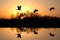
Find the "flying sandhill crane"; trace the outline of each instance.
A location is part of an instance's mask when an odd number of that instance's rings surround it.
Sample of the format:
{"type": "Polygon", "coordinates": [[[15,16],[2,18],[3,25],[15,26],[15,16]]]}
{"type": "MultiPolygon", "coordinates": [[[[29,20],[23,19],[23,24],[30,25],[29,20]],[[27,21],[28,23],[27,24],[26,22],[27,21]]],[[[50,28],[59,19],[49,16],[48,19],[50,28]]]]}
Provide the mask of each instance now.
{"type": "Polygon", "coordinates": [[[49,9],[51,11],[55,9],[56,8],[52,7],[49,9]]]}
{"type": "Polygon", "coordinates": [[[34,34],[38,34],[38,32],[34,31],[33,30],[34,34]]]}
{"type": "Polygon", "coordinates": [[[36,9],[35,8],[34,13],[38,11],[38,9],[36,9]]]}
{"type": "Polygon", "coordinates": [[[21,6],[17,6],[18,9],[16,10],[21,10],[21,6]]]}
{"type": "Polygon", "coordinates": [[[19,34],[17,34],[17,38],[21,38],[21,35],[19,34]]]}
{"type": "Polygon", "coordinates": [[[49,33],[51,37],[52,35],[52,38],[55,34],[49,33]]]}

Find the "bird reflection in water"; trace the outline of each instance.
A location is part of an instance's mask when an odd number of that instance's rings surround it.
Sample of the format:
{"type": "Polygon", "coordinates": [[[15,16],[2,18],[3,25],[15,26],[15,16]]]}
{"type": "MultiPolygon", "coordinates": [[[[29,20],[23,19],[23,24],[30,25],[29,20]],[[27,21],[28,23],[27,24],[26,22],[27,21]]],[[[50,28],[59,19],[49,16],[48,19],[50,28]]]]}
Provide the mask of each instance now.
{"type": "Polygon", "coordinates": [[[17,34],[17,38],[21,38],[21,34],[17,34]]]}
{"type": "MultiPolygon", "coordinates": [[[[17,38],[22,38],[20,33],[24,32],[28,33],[27,32],[29,33],[38,34],[38,28],[17,28],[15,29],[17,33],[17,38]]],[[[14,30],[13,28],[13,30],[11,29],[13,32],[14,30]]]]}
{"type": "Polygon", "coordinates": [[[33,30],[34,34],[38,34],[38,32],[34,31],[33,30]]]}
{"type": "Polygon", "coordinates": [[[50,33],[49,32],[50,36],[54,37],[56,35],[54,34],[50,33]]]}

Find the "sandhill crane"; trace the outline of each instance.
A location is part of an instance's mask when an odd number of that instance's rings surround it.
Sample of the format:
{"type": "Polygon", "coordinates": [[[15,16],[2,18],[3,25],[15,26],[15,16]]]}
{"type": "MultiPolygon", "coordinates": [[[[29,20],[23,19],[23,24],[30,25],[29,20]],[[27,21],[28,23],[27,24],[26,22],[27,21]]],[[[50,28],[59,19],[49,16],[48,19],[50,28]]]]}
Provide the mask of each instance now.
{"type": "Polygon", "coordinates": [[[17,38],[21,38],[21,34],[17,34],[17,38]]]}
{"type": "Polygon", "coordinates": [[[51,11],[55,9],[56,8],[52,7],[49,9],[51,11]]]}
{"type": "Polygon", "coordinates": [[[34,31],[33,30],[34,34],[38,34],[38,32],[34,31]]]}
{"type": "Polygon", "coordinates": [[[35,8],[34,13],[38,11],[38,9],[36,9],[35,8]]]}
{"type": "Polygon", "coordinates": [[[21,6],[17,6],[18,9],[16,10],[21,10],[21,6]]]}
{"type": "Polygon", "coordinates": [[[55,34],[49,33],[51,37],[52,35],[52,38],[55,34]]]}

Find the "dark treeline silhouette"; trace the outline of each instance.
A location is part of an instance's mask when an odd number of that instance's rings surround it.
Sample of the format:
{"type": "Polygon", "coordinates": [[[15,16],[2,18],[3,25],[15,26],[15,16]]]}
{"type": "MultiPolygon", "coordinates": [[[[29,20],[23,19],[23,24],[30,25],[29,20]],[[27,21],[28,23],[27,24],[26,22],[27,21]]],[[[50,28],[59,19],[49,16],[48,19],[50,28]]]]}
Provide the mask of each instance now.
{"type": "Polygon", "coordinates": [[[25,17],[25,18],[21,20],[22,19],[0,19],[0,27],[49,27],[47,28],[52,27],[60,27],[60,18],[47,16],[41,17],[36,16],[32,16],[30,17],[25,17]]]}

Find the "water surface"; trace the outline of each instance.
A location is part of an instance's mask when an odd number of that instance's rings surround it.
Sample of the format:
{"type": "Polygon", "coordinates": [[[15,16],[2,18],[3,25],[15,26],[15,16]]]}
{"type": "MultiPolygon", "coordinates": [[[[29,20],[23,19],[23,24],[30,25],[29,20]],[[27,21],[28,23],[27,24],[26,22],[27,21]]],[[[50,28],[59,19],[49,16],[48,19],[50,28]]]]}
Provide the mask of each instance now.
{"type": "Polygon", "coordinates": [[[0,40],[60,40],[60,28],[0,28],[0,40]],[[17,38],[17,34],[21,34],[21,38],[17,38]],[[54,36],[50,36],[49,32],[50,33],[56,34],[54,36]],[[37,33],[36,35],[34,32],[34,31],[37,33]]]}

